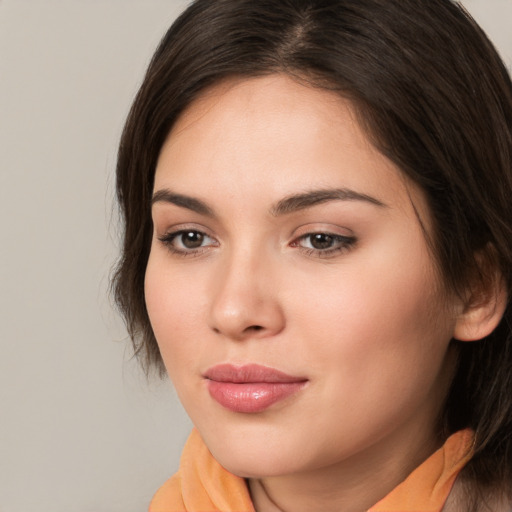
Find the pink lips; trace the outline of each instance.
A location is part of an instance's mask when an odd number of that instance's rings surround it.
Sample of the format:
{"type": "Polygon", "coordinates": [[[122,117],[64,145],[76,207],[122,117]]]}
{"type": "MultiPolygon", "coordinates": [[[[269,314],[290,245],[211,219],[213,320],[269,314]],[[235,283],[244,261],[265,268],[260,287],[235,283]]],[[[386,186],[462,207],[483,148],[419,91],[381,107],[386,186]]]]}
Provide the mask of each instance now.
{"type": "Polygon", "coordinates": [[[272,368],[254,364],[237,367],[228,363],[211,367],[204,375],[207,380],[208,390],[212,398],[224,407],[234,412],[249,413],[257,413],[265,410],[275,403],[285,399],[300,390],[308,382],[305,378],[291,376],[272,368]]]}

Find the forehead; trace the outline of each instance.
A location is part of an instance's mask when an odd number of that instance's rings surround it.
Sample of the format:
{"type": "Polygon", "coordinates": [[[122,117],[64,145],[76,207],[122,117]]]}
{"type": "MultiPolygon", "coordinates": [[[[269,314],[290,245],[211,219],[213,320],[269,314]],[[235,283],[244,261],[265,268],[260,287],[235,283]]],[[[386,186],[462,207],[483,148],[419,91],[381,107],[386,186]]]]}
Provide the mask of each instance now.
{"type": "Polygon", "coordinates": [[[289,116],[296,115],[319,119],[323,117],[323,122],[335,121],[336,115],[336,110],[341,108],[351,114],[351,104],[336,92],[310,85],[306,82],[281,73],[277,73],[260,77],[236,77],[223,80],[206,89],[189,105],[178,119],[169,135],[174,135],[186,129],[209,113],[218,116],[222,114],[244,118],[252,117],[258,113],[277,116],[285,114],[289,116]]]}
{"type": "MultiPolygon", "coordinates": [[[[332,129],[339,133],[341,123],[346,126],[346,132],[352,134],[352,141],[346,140],[352,146],[356,141],[361,146],[369,146],[367,138],[360,128],[356,118],[356,112],[351,103],[335,92],[312,86],[283,74],[274,74],[268,76],[253,78],[238,78],[225,80],[203,91],[198,98],[189,105],[177,120],[167,138],[166,144],[169,148],[182,139],[200,134],[209,138],[213,135],[221,139],[238,135],[239,141],[250,142],[245,136],[250,131],[252,142],[268,134],[268,129],[272,127],[273,133],[295,138],[311,139],[332,129]],[[213,122],[219,130],[211,130],[213,122]],[[232,126],[238,129],[229,130],[232,126]]],[[[342,141],[338,137],[337,144],[342,141]]]]}
{"type": "Polygon", "coordinates": [[[184,111],[175,124],[162,149],[158,162],[155,179],[155,189],[183,187],[188,191],[192,188],[200,195],[221,187],[225,195],[258,195],[278,200],[279,196],[307,190],[336,186],[352,188],[392,203],[393,208],[411,210],[411,198],[419,212],[428,213],[421,193],[396,166],[373,146],[358,122],[356,110],[349,100],[332,91],[306,85],[282,74],[256,78],[229,80],[216,85],[207,90],[184,111]]]}

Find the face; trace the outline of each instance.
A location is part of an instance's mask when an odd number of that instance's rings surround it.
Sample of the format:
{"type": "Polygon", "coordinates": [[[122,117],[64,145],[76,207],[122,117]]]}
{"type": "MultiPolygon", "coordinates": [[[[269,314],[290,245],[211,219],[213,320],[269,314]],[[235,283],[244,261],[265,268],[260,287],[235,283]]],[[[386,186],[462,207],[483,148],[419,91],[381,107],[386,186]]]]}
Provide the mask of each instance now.
{"type": "Polygon", "coordinates": [[[372,147],[359,126],[350,103],[331,92],[304,86],[280,74],[267,77],[229,82],[214,87],[188,108],[174,127],[162,149],[156,169],[153,208],[154,233],[145,281],[146,302],[151,322],[168,372],[183,404],[216,459],[235,475],[254,477],[291,474],[388,457],[401,449],[414,454],[433,441],[436,419],[451,376],[446,354],[454,326],[453,314],[437,277],[418,217],[429,227],[428,211],[421,193],[403,177],[396,167],[372,147]]]}

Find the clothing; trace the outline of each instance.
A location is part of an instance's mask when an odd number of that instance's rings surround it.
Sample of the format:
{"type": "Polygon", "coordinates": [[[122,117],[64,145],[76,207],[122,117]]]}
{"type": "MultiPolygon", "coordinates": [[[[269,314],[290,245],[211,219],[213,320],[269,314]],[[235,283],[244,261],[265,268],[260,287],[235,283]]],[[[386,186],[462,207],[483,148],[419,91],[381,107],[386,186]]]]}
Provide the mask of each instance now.
{"type": "MultiPolygon", "coordinates": [[[[254,512],[254,508],[244,479],[233,475],[224,469],[212,456],[199,435],[198,431],[194,429],[185,446],[181,459],[179,471],[158,490],[149,507],[149,512],[254,512]]],[[[471,430],[462,430],[449,437],[443,446],[426,460],[389,494],[367,511],[369,512],[440,512],[446,500],[458,473],[470,458],[473,436],[471,430]]]]}

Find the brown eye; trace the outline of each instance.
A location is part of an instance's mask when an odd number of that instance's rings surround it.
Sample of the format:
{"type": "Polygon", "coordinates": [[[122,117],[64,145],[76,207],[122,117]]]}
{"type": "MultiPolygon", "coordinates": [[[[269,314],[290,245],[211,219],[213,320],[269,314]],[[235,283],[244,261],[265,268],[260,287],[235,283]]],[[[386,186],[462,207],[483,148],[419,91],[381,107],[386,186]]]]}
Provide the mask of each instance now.
{"type": "Polygon", "coordinates": [[[203,232],[195,230],[179,230],[179,231],[168,233],[163,236],[159,237],[160,241],[173,252],[184,255],[189,254],[196,254],[202,250],[212,246],[216,246],[217,242],[212,238],[203,232]]]}
{"type": "Polygon", "coordinates": [[[356,238],[352,236],[346,236],[330,233],[318,232],[316,233],[309,233],[302,236],[293,242],[292,246],[300,247],[304,252],[310,256],[316,256],[322,258],[333,257],[351,249],[356,244],[356,238]]]}
{"type": "Polygon", "coordinates": [[[195,231],[186,231],[188,232],[183,232],[176,238],[181,238],[181,243],[185,248],[190,249],[194,249],[198,248],[202,246],[205,238],[205,234],[195,231]]]}
{"type": "Polygon", "coordinates": [[[335,237],[331,235],[323,233],[317,233],[309,235],[310,241],[310,246],[315,249],[320,250],[324,250],[328,249],[332,247],[335,241],[335,237]]]}

